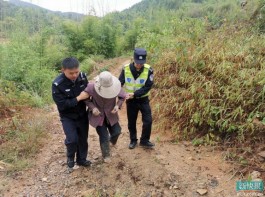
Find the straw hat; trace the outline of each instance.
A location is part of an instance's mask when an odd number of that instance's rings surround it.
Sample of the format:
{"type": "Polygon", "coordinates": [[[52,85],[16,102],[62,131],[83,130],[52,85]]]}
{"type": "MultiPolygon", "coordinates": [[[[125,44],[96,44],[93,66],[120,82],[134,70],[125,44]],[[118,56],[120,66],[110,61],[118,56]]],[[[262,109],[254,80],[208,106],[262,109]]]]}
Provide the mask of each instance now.
{"type": "Polygon", "coordinates": [[[108,71],[104,71],[100,73],[96,78],[95,86],[95,90],[101,97],[106,98],[112,98],[116,97],[119,93],[121,89],[121,84],[119,80],[109,72],[108,71]]]}

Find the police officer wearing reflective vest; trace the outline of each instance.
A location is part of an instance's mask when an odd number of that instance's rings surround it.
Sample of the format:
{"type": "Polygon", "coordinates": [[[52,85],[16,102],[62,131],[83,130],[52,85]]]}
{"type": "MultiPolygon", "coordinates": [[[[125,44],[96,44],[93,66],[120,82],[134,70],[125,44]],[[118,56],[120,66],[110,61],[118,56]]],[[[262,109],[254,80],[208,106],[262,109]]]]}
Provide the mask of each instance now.
{"type": "Polygon", "coordinates": [[[88,81],[86,76],[84,73],[80,72],[78,60],[72,57],[63,60],[62,65],[62,73],[53,81],[52,88],[52,93],[53,99],[57,106],[65,135],[66,136],[65,143],[67,151],[67,163],[69,170],[73,169],[75,162],[79,165],[87,167],[91,165],[91,162],[87,160],[88,146],[88,120],[85,101],[82,101],[86,99],[90,96],[83,90],[87,87],[88,81]]]}
{"type": "Polygon", "coordinates": [[[129,99],[126,100],[127,108],[128,127],[130,134],[130,140],[129,149],[133,149],[136,147],[138,139],[137,138],[137,134],[136,123],[139,110],[142,114],[142,121],[143,121],[141,138],[140,139],[140,146],[147,148],[153,148],[154,144],[150,142],[150,138],[152,126],[152,118],[151,109],[149,104],[149,100],[148,95],[149,97],[150,90],[153,84],[153,71],[150,65],[146,64],[146,59],[147,53],[145,49],[141,48],[135,48],[134,53],[134,62],[129,64],[125,65],[119,77],[119,79],[127,94],[129,94],[129,99]]]}

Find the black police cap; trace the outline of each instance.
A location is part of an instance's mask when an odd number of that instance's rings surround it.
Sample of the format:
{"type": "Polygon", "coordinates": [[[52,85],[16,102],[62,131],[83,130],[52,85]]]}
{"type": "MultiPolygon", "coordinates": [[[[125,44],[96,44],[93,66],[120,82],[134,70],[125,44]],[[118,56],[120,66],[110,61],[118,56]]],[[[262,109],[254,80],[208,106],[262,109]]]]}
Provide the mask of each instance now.
{"type": "Polygon", "coordinates": [[[134,53],[134,62],[137,64],[144,64],[146,62],[146,58],[147,54],[146,50],[142,48],[135,48],[134,53]]]}

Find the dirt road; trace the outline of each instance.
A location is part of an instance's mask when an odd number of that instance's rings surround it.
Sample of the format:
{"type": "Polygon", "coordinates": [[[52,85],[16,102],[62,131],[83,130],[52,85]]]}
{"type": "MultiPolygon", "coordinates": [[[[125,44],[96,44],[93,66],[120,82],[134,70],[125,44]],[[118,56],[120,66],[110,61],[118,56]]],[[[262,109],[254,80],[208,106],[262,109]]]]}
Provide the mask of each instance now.
{"type": "Polygon", "coordinates": [[[107,164],[102,162],[98,137],[94,128],[90,128],[89,133],[89,158],[93,163],[92,167],[88,168],[80,167],[70,174],[66,173],[64,138],[63,133],[56,109],[51,112],[51,116],[54,116],[52,124],[53,130],[49,131],[50,139],[37,157],[35,167],[29,170],[23,172],[13,179],[8,191],[2,196],[109,196],[167,196],[183,196],[187,197],[192,196],[200,196],[197,189],[206,189],[209,196],[236,196],[235,189],[235,185],[236,179],[232,178],[231,167],[223,161],[220,153],[209,147],[206,148],[194,147],[188,142],[183,142],[179,144],[172,144],[159,139],[159,133],[154,133],[151,140],[157,144],[154,150],[147,150],[138,146],[135,150],[128,150],[129,139],[124,105],[120,115],[120,121],[123,131],[116,147],[112,147],[112,163],[107,164]]]}
{"type": "MultiPolygon", "coordinates": [[[[4,197],[34,196],[62,196],[89,196],[94,197],[98,196],[123,197],[158,197],[163,196],[167,197],[176,196],[191,197],[201,196],[200,192],[202,193],[207,192],[206,196],[216,197],[221,196],[225,197],[236,196],[235,186],[237,177],[233,176],[232,167],[223,161],[221,152],[215,151],[213,147],[194,147],[188,142],[182,142],[178,144],[174,144],[169,142],[163,138],[162,134],[157,131],[153,131],[152,137],[151,141],[156,144],[155,149],[151,150],[144,149],[138,146],[132,150],[128,149],[129,138],[127,126],[126,111],[125,104],[120,112],[120,123],[122,127],[122,134],[116,146],[111,148],[112,154],[112,162],[108,164],[102,162],[98,137],[95,129],[90,127],[89,132],[89,158],[93,164],[90,168],[79,167],[70,174],[66,172],[64,136],[55,106],[52,107],[50,114],[53,118],[51,124],[53,129],[46,132],[49,139],[36,158],[34,167],[29,170],[17,174],[17,176],[12,178],[12,182],[3,194],[4,197]]],[[[138,135],[140,135],[141,122],[139,117],[138,126],[138,135]]]]}

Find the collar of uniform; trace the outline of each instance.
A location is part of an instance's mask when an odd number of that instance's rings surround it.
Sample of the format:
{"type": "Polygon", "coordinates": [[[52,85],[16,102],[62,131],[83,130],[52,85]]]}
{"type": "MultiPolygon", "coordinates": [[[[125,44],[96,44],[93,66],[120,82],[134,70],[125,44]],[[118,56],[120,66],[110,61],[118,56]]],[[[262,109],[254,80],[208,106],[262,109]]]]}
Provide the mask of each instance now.
{"type": "MultiPolygon", "coordinates": [[[[66,84],[70,85],[74,84],[74,82],[66,77],[64,73],[62,73],[62,75],[66,82],[66,84]]],[[[76,81],[77,81],[77,80],[76,79],[76,81]]]]}
{"type": "Polygon", "coordinates": [[[78,79],[77,77],[76,82],[78,82],[82,81],[81,74],[79,74],[78,79]]]}

